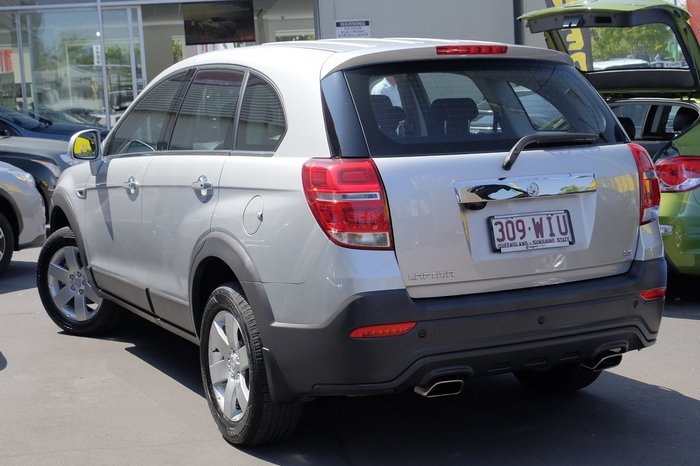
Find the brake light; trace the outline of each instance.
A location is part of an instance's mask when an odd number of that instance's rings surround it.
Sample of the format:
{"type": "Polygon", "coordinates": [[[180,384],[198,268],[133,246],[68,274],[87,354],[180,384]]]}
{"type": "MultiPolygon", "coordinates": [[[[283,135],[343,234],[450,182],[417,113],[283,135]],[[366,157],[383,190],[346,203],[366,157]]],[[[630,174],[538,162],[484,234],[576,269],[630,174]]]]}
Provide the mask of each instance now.
{"type": "Polygon", "coordinates": [[[636,144],[630,143],[628,145],[632,151],[637,165],[639,179],[640,199],[640,226],[649,223],[658,218],[658,214],[660,199],[660,193],[659,184],[653,164],[649,155],[643,147],[636,144]]]}
{"type": "Polygon", "coordinates": [[[692,190],[700,186],[700,157],[673,157],[660,161],[656,166],[656,170],[660,183],[660,188],[661,192],[680,192],[692,190]]]}
{"type": "Polygon", "coordinates": [[[666,289],[665,287],[661,287],[653,289],[646,290],[639,293],[639,297],[646,302],[661,299],[665,297],[665,293],[666,289]]]}
{"type": "Polygon", "coordinates": [[[391,228],[389,212],[384,189],[374,162],[370,159],[311,159],[304,164],[302,171],[302,181],[307,201],[316,220],[329,239],[340,246],[364,249],[392,249],[391,228]]]}
{"type": "Polygon", "coordinates": [[[397,336],[406,334],[416,326],[416,322],[406,322],[404,323],[399,323],[379,325],[363,327],[358,328],[352,331],[349,336],[352,338],[375,338],[397,336]]]}
{"type": "Polygon", "coordinates": [[[436,49],[437,55],[486,55],[503,54],[507,53],[508,46],[504,45],[496,45],[484,44],[482,45],[449,45],[437,46],[436,49]]]}

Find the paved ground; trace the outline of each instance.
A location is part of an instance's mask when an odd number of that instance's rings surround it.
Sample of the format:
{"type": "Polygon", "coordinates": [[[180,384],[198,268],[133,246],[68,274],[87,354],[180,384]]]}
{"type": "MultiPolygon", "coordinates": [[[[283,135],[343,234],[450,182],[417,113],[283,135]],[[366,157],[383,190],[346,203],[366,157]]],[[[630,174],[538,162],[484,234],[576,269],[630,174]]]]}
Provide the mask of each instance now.
{"type": "Polygon", "coordinates": [[[34,286],[36,249],[17,253],[9,273],[0,278],[0,465],[71,464],[156,464],[405,465],[517,464],[558,465],[697,465],[700,461],[700,364],[700,291],[694,295],[687,283],[669,299],[660,342],[645,351],[626,355],[622,365],[603,375],[594,385],[570,398],[548,398],[529,394],[509,375],[471,381],[460,396],[430,400],[413,395],[351,399],[326,399],[308,405],[298,432],[286,443],[253,450],[239,450],[222,440],[209,414],[200,383],[196,347],[134,317],[110,339],[93,339],[65,336],[45,315],[34,286]]]}

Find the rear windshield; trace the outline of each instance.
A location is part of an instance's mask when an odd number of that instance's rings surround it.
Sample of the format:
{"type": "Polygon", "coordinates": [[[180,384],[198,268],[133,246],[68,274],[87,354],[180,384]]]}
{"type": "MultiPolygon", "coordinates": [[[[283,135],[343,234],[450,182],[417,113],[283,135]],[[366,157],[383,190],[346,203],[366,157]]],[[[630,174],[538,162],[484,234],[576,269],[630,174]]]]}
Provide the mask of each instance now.
{"type": "MultiPolygon", "coordinates": [[[[345,76],[370,155],[378,156],[509,151],[520,138],[535,133],[563,132],[596,134],[600,136],[599,143],[614,142],[616,138],[613,128],[615,124],[611,113],[603,101],[573,66],[545,61],[478,59],[474,60],[409,62],[366,67],[345,71],[345,76]]],[[[338,104],[339,99],[327,99],[328,105],[338,104]]],[[[339,109],[330,109],[331,114],[337,114],[339,109]]],[[[326,94],[330,86],[323,86],[326,94]]]]}

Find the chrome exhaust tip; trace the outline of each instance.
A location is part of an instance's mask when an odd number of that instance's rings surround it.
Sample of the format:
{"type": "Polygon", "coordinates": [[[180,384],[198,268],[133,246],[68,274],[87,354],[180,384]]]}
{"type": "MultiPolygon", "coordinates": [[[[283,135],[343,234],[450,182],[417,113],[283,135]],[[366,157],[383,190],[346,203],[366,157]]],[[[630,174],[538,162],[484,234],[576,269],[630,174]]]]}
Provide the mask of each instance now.
{"type": "Polygon", "coordinates": [[[622,354],[617,352],[613,351],[609,353],[602,356],[596,360],[591,361],[587,363],[581,364],[584,367],[593,371],[599,371],[615,367],[619,365],[622,359],[622,354]]]}
{"type": "Polygon", "coordinates": [[[432,398],[457,395],[461,393],[464,383],[463,379],[455,379],[453,380],[444,380],[436,382],[426,388],[419,386],[414,386],[414,392],[426,398],[432,398]]]}

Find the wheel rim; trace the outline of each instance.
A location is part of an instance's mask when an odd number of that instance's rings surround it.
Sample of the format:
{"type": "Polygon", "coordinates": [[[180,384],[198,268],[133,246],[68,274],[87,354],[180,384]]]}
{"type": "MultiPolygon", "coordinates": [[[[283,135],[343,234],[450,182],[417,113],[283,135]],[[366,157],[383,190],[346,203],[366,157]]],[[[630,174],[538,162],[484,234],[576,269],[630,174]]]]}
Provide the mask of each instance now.
{"type": "Polygon", "coordinates": [[[76,322],[86,322],[95,316],[102,301],[87,280],[86,271],[81,262],[78,248],[74,246],[68,246],[60,249],[53,255],[50,261],[48,271],[48,286],[50,295],[54,304],[67,319],[76,322]]]}
{"type": "Polygon", "coordinates": [[[239,323],[229,311],[220,311],[215,317],[210,327],[208,349],[209,372],[215,400],[219,409],[226,418],[232,421],[239,421],[244,415],[248,407],[250,396],[251,379],[248,353],[243,336],[243,332],[239,323]]]}

